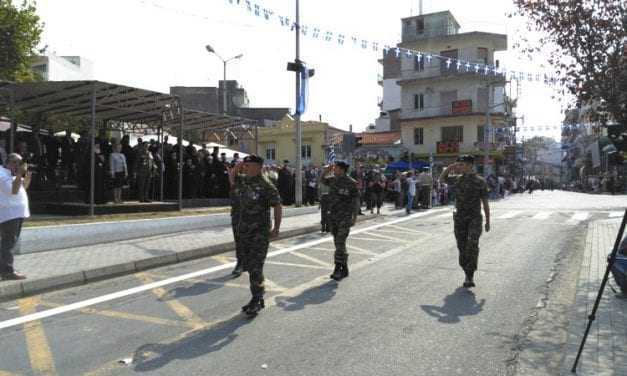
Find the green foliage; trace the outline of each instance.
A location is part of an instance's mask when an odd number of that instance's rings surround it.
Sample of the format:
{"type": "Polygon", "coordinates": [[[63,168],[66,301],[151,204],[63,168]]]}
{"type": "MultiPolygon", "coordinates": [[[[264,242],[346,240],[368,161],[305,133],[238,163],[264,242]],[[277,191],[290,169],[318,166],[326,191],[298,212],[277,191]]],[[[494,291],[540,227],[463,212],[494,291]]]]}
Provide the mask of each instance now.
{"type": "Polygon", "coordinates": [[[577,100],[576,106],[588,106],[593,112],[592,120],[604,123],[611,119],[621,123],[627,123],[627,59],[624,51],[627,40],[627,20],[625,0],[565,0],[514,0],[517,10],[516,14],[528,18],[527,28],[530,33],[520,33],[517,45],[531,57],[539,52],[547,52],[549,56],[548,62],[553,66],[565,87],[577,100]],[[537,30],[543,35],[538,42],[531,42],[526,38],[537,30]]]}
{"type": "Polygon", "coordinates": [[[17,7],[13,4],[12,0],[0,0],[0,80],[19,82],[30,81],[36,80],[37,78],[31,68],[31,64],[34,58],[37,54],[43,52],[37,50],[43,30],[43,25],[39,17],[36,13],[35,3],[29,0],[23,0],[21,6],[17,7]]]}

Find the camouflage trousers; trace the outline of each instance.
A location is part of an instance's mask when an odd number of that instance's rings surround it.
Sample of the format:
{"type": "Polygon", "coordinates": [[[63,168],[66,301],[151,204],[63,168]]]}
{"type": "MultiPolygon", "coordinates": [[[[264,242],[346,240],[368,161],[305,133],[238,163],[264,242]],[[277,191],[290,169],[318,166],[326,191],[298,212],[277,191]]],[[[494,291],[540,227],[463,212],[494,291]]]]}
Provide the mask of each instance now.
{"type": "Polygon", "coordinates": [[[331,221],[331,232],[334,238],[335,252],[334,259],[335,263],[339,263],[343,264],[347,263],[348,257],[346,246],[346,241],[349,235],[352,222],[352,218],[332,218],[331,221]]]}
{"type": "Polygon", "coordinates": [[[459,265],[466,273],[471,273],[477,270],[479,251],[479,239],[482,233],[482,226],[483,218],[481,215],[467,216],[463,216],[458,213],[454,215],[454,231],[459,252],[459,265]]]}
{"type": "Polygon", "coordinates": [[[250,289],[253,296],[258,297],[262,297],[265,292],[263,269],[268,250],[269,242],[269,236],[268,231],[261,231],[254,233],[237,234],[237,231],[235,231],[236,258],[240,261],[244,271],[249,272],[250,289]]]}

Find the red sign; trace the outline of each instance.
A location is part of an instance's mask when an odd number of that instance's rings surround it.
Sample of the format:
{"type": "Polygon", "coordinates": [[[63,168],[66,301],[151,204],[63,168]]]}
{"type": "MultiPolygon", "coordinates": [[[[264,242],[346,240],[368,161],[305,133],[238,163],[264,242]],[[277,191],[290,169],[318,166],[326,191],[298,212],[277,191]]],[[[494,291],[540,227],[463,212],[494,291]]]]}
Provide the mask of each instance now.
{"type": "Polygon", "coordinates": [[[437,153],[440,154],[454,154],[459,153],[459,142],[438,142],[437,145],[437,153]]]}
{"type": "Polygon", "coordinates": [[[472,111],[472,100],[462,100],[458,101],[453,101],[452,104],[452,114],[464,114],[471,113],[472,111]]]}

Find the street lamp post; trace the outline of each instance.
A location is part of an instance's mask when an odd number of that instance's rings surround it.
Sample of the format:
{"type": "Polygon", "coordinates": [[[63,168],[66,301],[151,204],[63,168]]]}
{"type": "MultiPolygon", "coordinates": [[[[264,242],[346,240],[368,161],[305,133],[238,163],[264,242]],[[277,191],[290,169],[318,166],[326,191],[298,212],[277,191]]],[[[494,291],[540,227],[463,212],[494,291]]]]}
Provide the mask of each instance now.
{"type": "MultiPolygon", "coordinates": [[[[241,54],[237,55],[228,59],[223,58],[216,52],[214,48],[207,44],[206,49],[209,53],[213,54],[220,59],[223,63],[223,81],[224,85],[223,90],[223,104],[222,108],[223,114],[227,114],[228,110],[227,99],[227,63],[234,60],[240,59],[244,56],[241,54]]],[[[219,84],[218,87],[219,90],[219,84]]]]}

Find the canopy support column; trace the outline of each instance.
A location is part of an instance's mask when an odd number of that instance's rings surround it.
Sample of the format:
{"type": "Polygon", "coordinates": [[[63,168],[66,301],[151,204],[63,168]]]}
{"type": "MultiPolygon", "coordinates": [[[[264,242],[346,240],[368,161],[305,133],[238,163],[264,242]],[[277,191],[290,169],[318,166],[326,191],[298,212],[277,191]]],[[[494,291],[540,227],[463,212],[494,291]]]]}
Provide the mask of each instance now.
{"type": "Polygon", "coordinates": [[[95,82],[92,89],[91,102],[90,136],[90,168],[89,203],[89,210],[90,216],[94,216],[95,212],[94,208],[95,200],[95,143],[96,121],[96,85],[95,82]]]}
{"type": "Polygon", "coordinates": [[[164,203],[164,175],[165,171],[164,148],[164,137],[165,113],[162,116],[159,132],[158,142],[160,146],[160,154],[161,162],[159,174],[159,200],[164,203]]]}
{"type": "Polygon", "coordinates": [[[183,142],[184,110],[181,102],[179,98],[178,105],[180,116],[179,120],[180,120],[177,140],[179,157],[178,155],[178,195],[179,211],[183,210],[183,142]]]}

